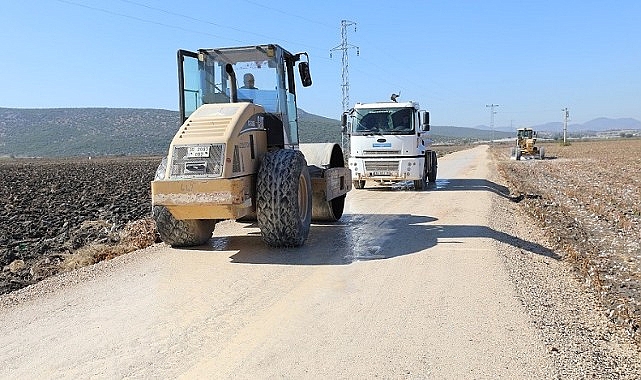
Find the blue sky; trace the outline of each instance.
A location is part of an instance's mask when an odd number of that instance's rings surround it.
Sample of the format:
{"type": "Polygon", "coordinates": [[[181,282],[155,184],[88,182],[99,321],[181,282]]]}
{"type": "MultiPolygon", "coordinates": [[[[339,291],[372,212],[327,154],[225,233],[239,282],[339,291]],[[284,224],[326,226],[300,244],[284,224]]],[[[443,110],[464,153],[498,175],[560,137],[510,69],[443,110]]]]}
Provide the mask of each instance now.
{"type": "Polygon", "coordinates": [[[342,109],[341,51],[329,52],[341,43],[341,19],[357,23],[348,29],[348,43],[360,47],[349,51],[350,103],[388,100],[391,93],[400,91],[402,100],[415,100],[431,112],[432,124],[471,127],[490,124],[490,104],[496,104],[495,126],[526,126],[562,120],[562,108],[569,107],[572,123],[582,123],[598,117],[630,117],[641,120],[641,1],[361,1],[219,0],[165,1],[143,0],[3,0],[0,4],[0,45],[4,51],[0,66],[0,107],[35,108],[64,107],[109,107],[177,109],[176,50],[277,43],[293,52],[308,51],[314,86],[298,89],[299,106],[307,112],[338,119],[342,109]]]}

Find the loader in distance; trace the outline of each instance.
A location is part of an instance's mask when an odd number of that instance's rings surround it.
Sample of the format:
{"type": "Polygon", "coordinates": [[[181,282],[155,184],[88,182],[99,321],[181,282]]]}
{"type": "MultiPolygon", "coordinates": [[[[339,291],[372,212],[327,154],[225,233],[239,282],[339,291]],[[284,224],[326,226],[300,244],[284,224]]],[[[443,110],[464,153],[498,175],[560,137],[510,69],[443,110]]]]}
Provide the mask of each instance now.
{"type": "Polygon", "coordinates": [[[528,159],[544,159],[545,155],[544,148],[536,146],[537,135],[535,131],[530,128],[519,128],[517,131],[516,145],[511,148],[510,153],[510,158],[514,160],[521,160],[521,158],[528,159]]]}
{"type": "Polygon", "coordinates": [[[271,247],[293,247],[303,245],[309,234],[311,221],[337,221],[342,216],[346,195],[351,188],[351,171],[345,167],[342,150],[338,144],[299,144],[295,73],[297,65],[302,87],[308,87],[312,84],[307,53],[293,54],[276,44],[252,46],[178,51],[179,107],[182,124],[172,141],[151,185],[153,214],[160,237],[167,244],[178,247],[202,245],[210,238],[217,222],[228,219],[247,219],[256,221],[263,241],[271,247]],[[237,79],[253,77],[255,84],[241,86],[237,79]]]}

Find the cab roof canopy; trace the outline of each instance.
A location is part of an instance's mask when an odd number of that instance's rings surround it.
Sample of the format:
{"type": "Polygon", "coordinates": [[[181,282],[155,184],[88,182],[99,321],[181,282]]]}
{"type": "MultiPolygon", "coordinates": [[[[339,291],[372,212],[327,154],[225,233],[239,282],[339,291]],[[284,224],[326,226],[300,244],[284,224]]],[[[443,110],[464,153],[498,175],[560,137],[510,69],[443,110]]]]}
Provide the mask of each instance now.
{"type": "Polygon", "coordinates": [[[419,103],[414,101],[400,102],[395,102],[390,101],[386,102],[361,103],[356,103],[353,108],[362,109],[385,108],[409,108],[420,109],[419,103]]]}
{"type": "Polygon", "coordinates": [[[216,57],[216,59],[227,63],[234,64],[240,62],[259,61],[263,61],[266,57],[271,58],[275,58],[280,51],[287,60],[297,61],[299,56],[292,54],[277,44],[264,44],[266,45],[261,45],[238,47],[221,48],[203,49],[199,49],[199,52],[216,57]]]}

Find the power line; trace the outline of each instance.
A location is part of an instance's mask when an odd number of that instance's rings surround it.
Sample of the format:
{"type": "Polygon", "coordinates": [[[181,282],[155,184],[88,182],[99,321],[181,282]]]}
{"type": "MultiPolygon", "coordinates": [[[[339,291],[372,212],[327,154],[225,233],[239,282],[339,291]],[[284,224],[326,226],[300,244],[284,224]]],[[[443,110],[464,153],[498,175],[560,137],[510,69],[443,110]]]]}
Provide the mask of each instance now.
{"type": "MultiPolygon", "coordinates": [[[[193,21],[199,22],[214,26],[264,38],[270,41],[275,40],[270,36],[230,26],[223,25],[199,18],[183,14],[152,6],[131,0],[119,0],[122,2],[132,4],[152,10],[161,12],[166,14],[183,18],[193,21]]],[[[299,18],[308,22],[314,22],[326,26],[328,25],[293,14],[271,7],[260,4],[247,0],[244,1],[254,5],[290,16],[299,18]]],[[[326,49],[317,47],[310,46],[304,43],[300,43],[284,39],[278,39],[283,42],[311,47],[317,49],[326,49]]],[[[235,41],[246,43],[244,41],[236,40],[235,41]]]]}
{"type": "Polygon", "coordinates": [[[93,10],[121,17],[128,18],[133,20],[161,26],[184,31],[192,33],[202,34],[207,35],[218,38],[224,38],[236,41],[241,42],[240,40],[235,40],[230,38],[217,35],[201,31],[193,30],[185,28],[180,26],[172,25],[152,20],[141,18],[139,17],[117,12],[102,8],[82,4],[67,0],[56,0],[59,2],[68,4],[93,10]]]}
{"type": "MultiPolygon", "coordinates": [[[[165,23],[145,18],[134,16],[124,13],[118,12],[103,8],[97,7],[75,2],[70,0],[56,0],[59,2],[109,14],[130,19],[137,21],[192,33],[210,36],[220,39],[224,39],[246,44],[249,42],[243,40],[232,38],[227,35],[219,35],[199,30],[190,29],[180,26],[165,23]]],[[[275,38],[262,34],[230,26],[221,25],[210,21],[187,15],[152,6],[132,0],[119,0],[122,2],[134,5],[173,16],[180,17],[189,20],[203,23],[217,27],[260,37],[268,40],[272,40],[275,38]]],[[[299,43],[282,39],[278,40],[288,43],[305,46],[310,46],[303,43],[299,43]]],[[[325,48],[312,47],[316,49],[323,49],[325,48]]],[[[274,8],[265,7],[274,10],[274,8]]]]}
{"type": "Polygon", "coordinates": [[[256,2],[248,0],[243,0],[246,2],[250,4],[264,8],[276,12],[289,16],[298,18],[307,22],[309,22],[324,26],[329,28],[333,28],[332,26],[322,23],[317,20],[310,19],[299,15],[287,12],[282,10],[267,6],[263,4],[260,4],[256,2]]]}
{"type": "Polygon", "coordinates": [[[183,18],[193,21],[195,21],[207,24],[221,28],[232,30],[239,32],[250,34],[261,37],[265,38],[269,38],[268,36],[229,26],[219,24],[209,21],[190,16],[156,7],[130,0],[119,0],[122,2],[131,4],[135,5],[152,10],[161,12],[166,14],[183,18]]]}

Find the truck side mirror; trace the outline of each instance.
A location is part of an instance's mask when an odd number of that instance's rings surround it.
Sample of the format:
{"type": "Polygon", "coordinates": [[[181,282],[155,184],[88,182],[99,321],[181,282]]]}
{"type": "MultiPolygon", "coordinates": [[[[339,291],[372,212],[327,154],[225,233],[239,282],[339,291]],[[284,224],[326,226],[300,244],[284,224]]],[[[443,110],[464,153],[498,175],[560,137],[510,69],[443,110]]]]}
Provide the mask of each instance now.
{"type": "Polygon", "coordinates": [[[428,131],[430,130],[430,126],[429,113],[428,111],[420,111],[421,123],[421,127],[422,131],[428,131]]]}
{"type": "Polygon", "coordinates": [[[299,62],[298,67],[301,80],[303,87],[308,87],[312,85],[312,80],[308,62],[299,62]]]}
{"type": "Polygon", "coordinates": [[[345,113],[344,112],[341,116],[341,131],[342,133],[346,133],[347,129],[347,114],[345,113]]]}

